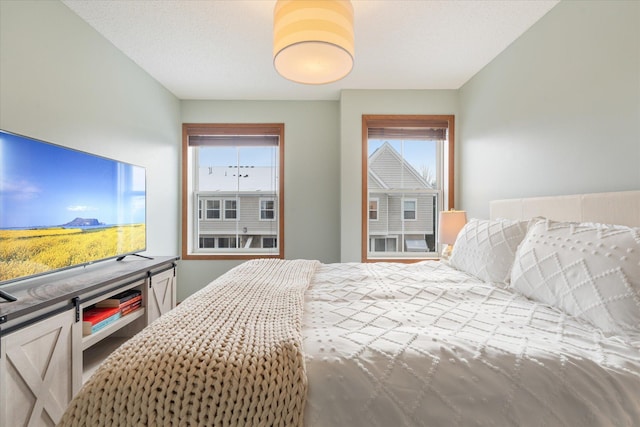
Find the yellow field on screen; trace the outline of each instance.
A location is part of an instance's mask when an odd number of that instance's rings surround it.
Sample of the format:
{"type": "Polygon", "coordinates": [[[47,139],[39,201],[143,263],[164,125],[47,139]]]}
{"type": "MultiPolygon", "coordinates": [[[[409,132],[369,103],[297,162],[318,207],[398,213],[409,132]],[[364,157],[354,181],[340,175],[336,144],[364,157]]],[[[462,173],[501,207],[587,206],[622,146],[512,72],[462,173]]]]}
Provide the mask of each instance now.
{"type": "Polygon", "coordinates": [[[37,274],[112,257],[122,254],[142,250],[145,246],[145,224],[140,224],[128,225],[84,230],[79,228],[67,229],[58,227],[52,228],[21,230],[0,230],[0,281],[10,280],[19,277],[37,274]]]}

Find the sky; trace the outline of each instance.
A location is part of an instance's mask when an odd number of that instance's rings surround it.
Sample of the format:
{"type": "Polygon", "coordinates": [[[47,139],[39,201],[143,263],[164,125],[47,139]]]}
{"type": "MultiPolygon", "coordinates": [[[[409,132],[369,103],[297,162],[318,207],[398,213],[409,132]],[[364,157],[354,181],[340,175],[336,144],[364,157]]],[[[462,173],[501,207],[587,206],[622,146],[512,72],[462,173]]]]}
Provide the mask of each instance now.
{"type": "Polygon", "coordinates": [[[368,139],[368,153],[369,157],[378,148],[387,141],[397,152],[401,154],[406,161],[419,173],[422,173],[425,168],[428,168],[434,175],[436,171],[436,153],[437,141],[411,140],[382,140],[368,139]]]}
{"type": "MultiPolygon", "coordinates": [[[[238,164],[244,166],[256,166],[273,167],[277,153],[277,148],[273,147],[201,147],[199,155],[199,162],[201,167],[214,166],[230,166],[238,164]]],[[[422,172],[424,167],[429,167],[432,172],[435,172],[436,164],[436,142],[432,141],[369,140],[369,156],[386,141],[390,143],[418,172],[422,172]]]]}
{"type": "Polygon", "coordinates": [[[62,225],[76,218],[94,218],[107,225],[141,223],[145,222],[145,168],[130,165],[20,136],[0,131],[0,228],[7,228],[62,225]]]}
{"type": "Polygon", "coordinates": [[[233,166],[237,165],[246,166],[253,166],[272,167],[277,164],[277,147],[254,147],[201,147],[199,151],[199,162],[201,167],[214,166],[233,166]]]}

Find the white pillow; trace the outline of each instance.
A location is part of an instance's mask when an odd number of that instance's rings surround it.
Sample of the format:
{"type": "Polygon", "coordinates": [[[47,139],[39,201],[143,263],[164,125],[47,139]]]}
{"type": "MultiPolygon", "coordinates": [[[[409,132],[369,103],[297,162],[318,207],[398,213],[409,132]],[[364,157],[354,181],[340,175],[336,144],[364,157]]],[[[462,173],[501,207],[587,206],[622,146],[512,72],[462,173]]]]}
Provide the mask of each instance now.
{"type": "Polygon", "coordinates": [[[559,308],[569,314],[587,321],[608,333],[621,333],[625,331],[640,331],[640,228],[587,223],[571,223],[543,220],[532,225],[526,237],[518,249],[511,275],[511,287],[528,297],[559,308]]]}
{"type": "Polygon", "coordinates": [[[510,272],[517,248],[523,239],[527,231],[528,221],[494,220],[485,220],[471,219],[463,228],[457,237],[449,263],[455,268],[475,276],[484,281],[500,284],[507,284],[510,277],[510,272]]]}

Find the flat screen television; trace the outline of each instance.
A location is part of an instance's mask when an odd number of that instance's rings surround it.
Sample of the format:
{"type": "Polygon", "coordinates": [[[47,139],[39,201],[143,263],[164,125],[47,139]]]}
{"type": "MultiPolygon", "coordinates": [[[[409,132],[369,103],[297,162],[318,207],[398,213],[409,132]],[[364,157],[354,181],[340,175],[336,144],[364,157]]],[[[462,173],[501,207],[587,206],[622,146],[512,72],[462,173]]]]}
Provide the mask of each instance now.
{"type": "Polygon", "coordinates": [[[146,177],[144,168],[5,131],[0,130],[0,285],[69,268],[84,266],[99,261],[121,257],[146,250],[146,177]]]}

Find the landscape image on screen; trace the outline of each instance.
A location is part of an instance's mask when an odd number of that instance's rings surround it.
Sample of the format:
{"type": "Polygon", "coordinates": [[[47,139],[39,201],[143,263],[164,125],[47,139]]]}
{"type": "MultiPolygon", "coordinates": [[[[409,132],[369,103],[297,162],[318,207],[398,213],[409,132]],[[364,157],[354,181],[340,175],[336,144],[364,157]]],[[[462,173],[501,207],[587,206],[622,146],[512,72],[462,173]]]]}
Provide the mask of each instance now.
{"type": "Polygon", "coordinates": [[[6,132],[0,130],[0,284],[10,281],[146,250],[146,199],[145,168],[97,156],[6,132]]]}

